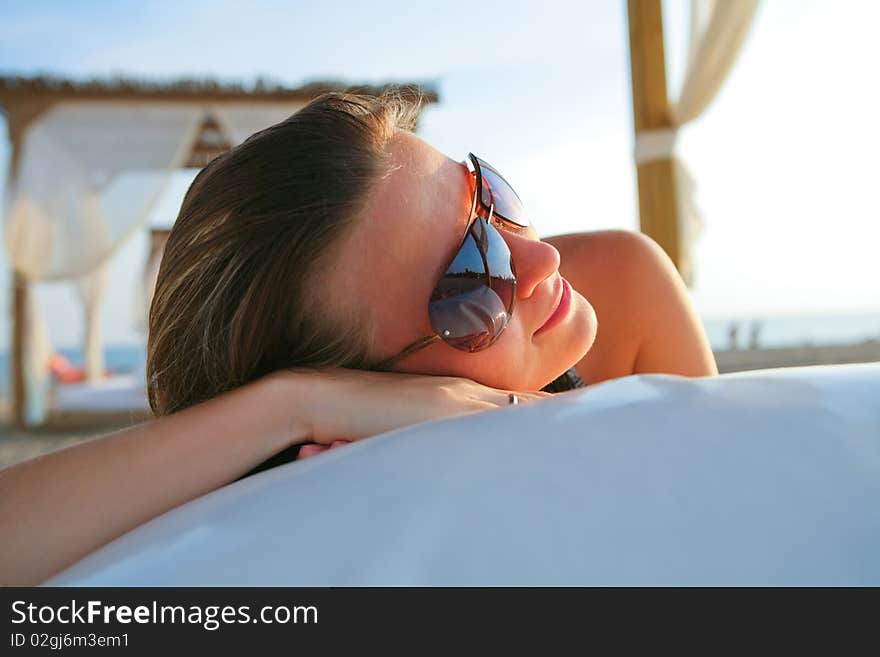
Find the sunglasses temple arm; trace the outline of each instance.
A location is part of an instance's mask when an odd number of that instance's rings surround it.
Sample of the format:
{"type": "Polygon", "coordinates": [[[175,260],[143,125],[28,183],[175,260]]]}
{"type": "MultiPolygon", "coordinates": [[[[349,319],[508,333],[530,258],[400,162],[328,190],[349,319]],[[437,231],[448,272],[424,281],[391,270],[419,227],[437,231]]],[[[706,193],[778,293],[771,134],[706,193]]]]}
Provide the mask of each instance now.
{"type": "Polygon", "coordinates": [[[426,337],[410,345],[396,355],[385,360],[373,366],[371,369],[379,371],[389,371],[394,364],[411,354],[424,348],[436,341],[442,339],[438,333],[434,335],[426,337]]]}

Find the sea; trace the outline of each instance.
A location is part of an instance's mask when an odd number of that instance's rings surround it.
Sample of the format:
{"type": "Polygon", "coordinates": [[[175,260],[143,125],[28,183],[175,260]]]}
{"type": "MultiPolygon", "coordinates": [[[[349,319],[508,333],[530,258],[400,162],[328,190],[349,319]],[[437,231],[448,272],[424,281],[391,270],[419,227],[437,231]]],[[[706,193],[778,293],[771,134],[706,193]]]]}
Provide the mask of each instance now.
{"type": "Polygon", "coordinates": [[[753,347],[760,348],[773,348],[803,346],[832,346],[858,344],[870,341],[880,341],[880,312],[864,312],[860,313],[817,315],[775,315],[747,317],[703,318],[702,322],[713,350],[721,351],[733,348],[742,349],[753,347]]]}
{"type": "MultiPolygon", "coordinates": [[[[880,312],[830,315],[803,315],[703,318],[702,322],[714,351],[728,350],[734,344],[736,348],[744,349],[754,345],[760,348],[771,348],[806,345],[815,346],[855,344],[870,341],[880,341],[880,312]]],[[[105,365],[111,371],[117,373],[142,371],[146,355],[145,344],[125,344],[121,345],[108,345],[105,349],[105,365]]],[[[5,396],[9,389],[9,351],[1,351],[0,356],[0,395],[5,396]]],[[[82,366],[84,360],[82,348],[69,347],[57,349],[75,365],[82,366]]]]}

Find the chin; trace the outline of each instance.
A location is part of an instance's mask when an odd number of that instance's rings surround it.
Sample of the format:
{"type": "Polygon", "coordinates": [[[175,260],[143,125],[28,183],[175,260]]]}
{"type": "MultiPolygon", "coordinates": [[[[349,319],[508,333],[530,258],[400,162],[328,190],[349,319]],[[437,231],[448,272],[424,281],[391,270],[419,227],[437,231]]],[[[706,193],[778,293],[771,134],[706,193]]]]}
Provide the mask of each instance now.
{"type": "Polygon", "coordinates": [[[553,367],[546,370],[543,378],[549,377],[535,389],[540,389],[573,367],[585,357],[594,344],[598,331],[598,319],[592,305],[583,297],[575,292],[575,307],[570,320],[563,325],[556,327],[559,332],[558,341],[558,349],[554,349],[554,358],[548,358],[548,366],[552,360],[553,367]]]}
{"type": "Polygon", "coordinates": [[[577,319],[575,332],[580,343],[580,353],[575,362],[580,361],[589,351],[592,347],[598,334],[598,318],[592,305],[579,293],[575,293],[578,304],[577,311],[577,319]]]}

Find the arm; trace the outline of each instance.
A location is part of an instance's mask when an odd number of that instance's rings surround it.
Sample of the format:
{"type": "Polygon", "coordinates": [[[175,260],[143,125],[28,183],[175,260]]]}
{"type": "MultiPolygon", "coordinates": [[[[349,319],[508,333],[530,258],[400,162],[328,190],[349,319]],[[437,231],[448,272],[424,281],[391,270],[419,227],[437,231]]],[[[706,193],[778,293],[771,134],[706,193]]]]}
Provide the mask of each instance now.
{"type": "Polygon", "coordinates": [[[0,471],[0,533],[4,538],[0,550],[0,585],[36,584],[119,535],[172,508],[222,486],[286,446],[308,440],[308,428],[289,415],[286,407],[295,393],[281,378],[267,378],[185,411],[50,454],[0,471]]]}
{"type": "MultiPolygon", "coordinates": [[[[294,444],[310,442],[327,445],[340,438],[355,440],[421,421],[493,408],[507,403],[507,394],[464,379],[338,370],[316,371],[278,372],[202,404],[150,422],[0,470],[0,585],[35,585],[68,566],[109,541],[160,514],[229,483],[274,454],[294,444]]],[[[541,393],[521,393],[521,398],[540,397],[541,393]]]]}

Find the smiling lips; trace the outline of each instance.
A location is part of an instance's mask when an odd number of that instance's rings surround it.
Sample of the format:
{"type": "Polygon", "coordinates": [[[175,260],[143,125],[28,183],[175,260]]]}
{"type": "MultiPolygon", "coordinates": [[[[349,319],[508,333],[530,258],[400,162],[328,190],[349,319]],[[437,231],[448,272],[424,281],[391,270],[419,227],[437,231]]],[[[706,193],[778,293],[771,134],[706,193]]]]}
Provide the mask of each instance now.
{"type": "Polygon", "coordinates": [[[567,316],[571,305],[571,298],[572,290],[570,284],[563,278],[561,278],[562,286],[561,296],[557,306],[545,322],[534,334],[535,336],[555,326],[567,316]]]}

